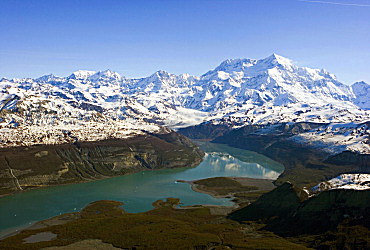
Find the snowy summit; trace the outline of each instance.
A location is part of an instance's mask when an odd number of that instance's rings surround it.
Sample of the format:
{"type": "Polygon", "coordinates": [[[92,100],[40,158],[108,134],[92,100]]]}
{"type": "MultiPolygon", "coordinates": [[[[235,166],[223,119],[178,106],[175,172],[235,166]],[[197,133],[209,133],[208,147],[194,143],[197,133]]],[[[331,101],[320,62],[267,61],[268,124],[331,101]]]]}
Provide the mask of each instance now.
{"type": "Polygon", "coordinates": [[[111,137],[120,137],[157,129],[162,125],[175,129],[207,122],[216,124],[225,123],[234,128],[252,124],[266,124],[311,122],[323,124],[324,131],[313,131],[297,136],[296,140],[308,142],[318,145],[315,141],[324,141],[325,147],[332,148],[336,151],[351,150],[369,154],[370,149],[366,139],[369,134],[368,122],[370,119],[369,84],[362,82],[349,86],[338,81],[334,75],[322,69],[313,69],[296,66],[290,59],[275,54],[263,59],[227,59],[214,69],[199,77],[184,74],[177,75],[162,71],[158,71],[147,77],[138,79],[130,79],[110,70],[98,71],[79,70],[66,77],[58,77],[51,74],[35,79],[28,78],[8,80],[3,78],[0,82],[0,147],[42,143],[59,143],[76,140],[95,140],[111,137]]]}

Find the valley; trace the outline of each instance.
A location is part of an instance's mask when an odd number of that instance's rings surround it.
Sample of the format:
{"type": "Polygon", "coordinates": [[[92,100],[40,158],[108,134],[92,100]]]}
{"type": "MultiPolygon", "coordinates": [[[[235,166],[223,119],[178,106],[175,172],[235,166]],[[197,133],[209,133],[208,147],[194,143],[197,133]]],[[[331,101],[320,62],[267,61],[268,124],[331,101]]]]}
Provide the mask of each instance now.
{"type": "Polygon", "coordinates": [[[0,79],[0,195],[1,235],[0,248],[35,249],[53,246],[82,246],[97,244],[106,247],[139,249],[158,248],[158,237],[177,247],[201,249],[290,248],[367,248],[369,243],[366,238],[369,232],[369,187],[368,179],[370,156],[370,120],[369,85],[363,81],[348,85],[338,81],[334,75],[325,70],[296,66],[290,59],[275,54],[263,59],[229,59],[199,77],[186,74],[175,75],[161,70],[147,77],[130,79],[110,70],[96,71],[79,70],[66,77],[47,75],[38,78],[0,79]],[[26,240],[52,235],[51,239],[31,243],[26,240]]]}
{"type": "MultiPolygon", "coordinates": [[[[308,143],[304,143],[291,139],[302,133],[320,128],[323,124],[309,123],[283,124],[279,124],[259,126],[245,126],[241,128],[233,129],[225,129],[224,126],[216,126],[205,123],[196,126],[180,129],[179,132],[190,138],[197,139],[203,139],[207,138],[213,142],[218,143],[222,143],[234,147],[254,151],[267,156],[272,159],[284,165],[285,169],[276,181],[278,185],[288,181],[302,188],[311,188],[321,181],[333,178],[343,173],[369,173],[370,155],[347,150],[337,153],[331,151],[329,145],[316,147],[308,143]],[[214,129],[211,131],[223,131],[216,137],[210,136],[207,130],[210,125],[214,129]]],[[[367,122],[364,126],[369,126],[367,122]]]]}
{"type": "Polygon", "coordinates": [[[214,198],[206,194],[197,193],[192,190],[189,184],[178,182],[178,180],[192,181],[201,178],[209,178],[223,176],[234,176],[258,178],[265,178],[271,180],[275,180],[284,169],[281,165],[263,156],[256,153],[209,143],[203,147],[206,152],[202,162],[198,166],[191,168],[181,168],[149,170],[123,176],[77,184],[47,187],[26,191],[0,198],[0,213],[2,217],[2,222],[0,226],[1,236],[29,226],[37,221],[68,212],[78,211],[91,202],[98,200],[117,200],[125,203],[124,209],[129,212],[143,212],[149,210],[155,200],[171,197],[180,198],[183,206],[207,204],[229,206],[233,205],[229,198],[214,198]],[[233,156],[243,155],[244,159],[240,160],[233,156]],[[216,148],[225,148],[225,151],[213,150],[216,148]]]}
{"type": "Polygon", "coordinates": [[[84,182],[122,175],[136,173],[142,171],[167,168],[166,169],[197,166],[203,158],[203,152],[199,150],[197,146],[188,139],[172,131],[171,133],[153,134],[142,135],[125,139],[112,139],[108,140],[55,145],[41,145],[17,147],[0,148],[0,195],[5,195],[30,189],[55,185],[84,182]]]}

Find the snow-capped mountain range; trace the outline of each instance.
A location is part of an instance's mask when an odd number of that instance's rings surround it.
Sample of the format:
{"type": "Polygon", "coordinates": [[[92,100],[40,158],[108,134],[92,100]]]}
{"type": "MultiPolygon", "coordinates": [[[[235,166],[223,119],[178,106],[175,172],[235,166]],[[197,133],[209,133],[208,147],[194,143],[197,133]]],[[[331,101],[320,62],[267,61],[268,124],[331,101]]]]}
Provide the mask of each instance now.
{"type": "MultiPolygon", "coordinates": [[[[295,66],[290,59],[274,54],[264,59],[236,59],[223,61],[219,66],[199,77],[186,74],[176,75],[162,71],[158,71],[148,77],[139,79],[129,79],[109,70],[99,72],[82,70],[73,73],[67,77],[48,75],[35,79],[0,79],[0,146],[28,145],[39,143],[57,143],[75,140],[95,140],[113,137],[121,137],[148,131],[159,130],[161,125],[176,129],[205,122],[226,123],[234,127],[252,124],[271,124],[289,122],[305,122],[353,124],[360,125],[370,119],[369,85],[363,81],[349,86],[339,82],[334,75],[322,69],[313,69],[295,66]]],[[[364,141],[368,136],[369,130],[366,126],[364,141]]]]}
{"type": "Polygon", "coordinates": [[[370,189],[370,174],[343,174],[339,176],[331,179],[327,181],[322,182],[315,186],[312,190],[314,192],[321,192],[326,190],[337,189],[348,189],[365,190],[370,189]]]}

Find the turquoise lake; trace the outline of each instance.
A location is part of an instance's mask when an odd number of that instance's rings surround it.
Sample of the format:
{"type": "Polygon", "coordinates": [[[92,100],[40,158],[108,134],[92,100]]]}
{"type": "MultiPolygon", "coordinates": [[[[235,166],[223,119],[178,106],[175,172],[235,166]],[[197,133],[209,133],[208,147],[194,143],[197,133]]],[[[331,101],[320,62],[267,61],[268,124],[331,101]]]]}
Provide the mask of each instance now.
{"type": "Polygon", "coordinates": [[[209,204],[214,205],[233,205],[229,199],[218,199],[206,194],[199,193],[192,190],[189,184],[176,182],[176,180],[194,180],[222,176],[249,177],[253,178],[276,179],[284,169],[282,165],[262,155],[249,151],[229,147],[225,145],[199,142],[201,149],[206,152],[203,162],[196,167],[192,168],[168,169],[149,171],[85,183],[43,188],[24,192],[0,198],[0,236],[19,229],[24,228],[38,221],[64,213],[78,211],[91,202],[98,200],[115,200],[124,202],[123,208],[129,212],[141,212],[150,210],[154,201],[169,197],[180,198],[183,205],[209,204]]]}

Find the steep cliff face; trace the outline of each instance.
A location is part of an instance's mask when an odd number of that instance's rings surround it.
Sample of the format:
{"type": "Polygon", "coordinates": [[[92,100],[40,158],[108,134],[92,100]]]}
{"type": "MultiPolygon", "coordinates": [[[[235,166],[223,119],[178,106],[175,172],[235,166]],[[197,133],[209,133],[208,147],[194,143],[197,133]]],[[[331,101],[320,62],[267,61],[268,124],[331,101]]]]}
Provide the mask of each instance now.
{"type": "Polygon", "coordinates": [[[197,125],[179,129],[178,132],[186,136],[187,137],[194,139],[205,139],[209,140],[214,139],[223,135],[231,131],[232,129],[229,125],[223,124],[202,123],[202,124],[197,125]]]}
{"type": "Polygon", "coordinates": [[[166,131],[158,134],[151,134],[123,139],[113,139],[100,141],[55,145],[40,145],[29,147],[21,147],[5,148],[0,150],[0,194],[6,194],[27,189],[51,185],[81,182],[99,179],[153,169],[187,167],[195,166],[201,162],[203,154],[190,140],[175,132],[166,131]]]}

